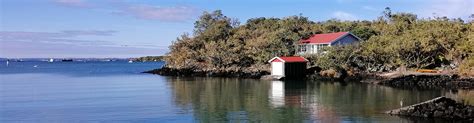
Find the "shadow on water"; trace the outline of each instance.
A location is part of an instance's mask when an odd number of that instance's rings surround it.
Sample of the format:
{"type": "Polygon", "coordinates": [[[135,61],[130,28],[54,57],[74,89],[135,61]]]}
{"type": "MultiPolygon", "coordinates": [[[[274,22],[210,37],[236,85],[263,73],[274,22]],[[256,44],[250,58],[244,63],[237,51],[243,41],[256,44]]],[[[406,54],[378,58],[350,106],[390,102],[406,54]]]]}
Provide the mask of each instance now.
{"type": "Polygon", "coordinates": [[[186,111],[192,111],[196,121],[204,122],[223,121],[278,122],[302,122],[309,121],[330,122],[353,121],[418,121],[422,122],[427,120],[421,119],[410,119],[387,115],[382,112],[400,107],[400,102],[402,98],[405,106],[417,103],[443,95],[443,91],[437,90],[408,90],[398,89],[382,86],[354,83],[324,82],[298,81],[265,81],[249,79],[221,78],[169,77],[167,79],[172,91],[175,104],[179,107],[186,111]]]}

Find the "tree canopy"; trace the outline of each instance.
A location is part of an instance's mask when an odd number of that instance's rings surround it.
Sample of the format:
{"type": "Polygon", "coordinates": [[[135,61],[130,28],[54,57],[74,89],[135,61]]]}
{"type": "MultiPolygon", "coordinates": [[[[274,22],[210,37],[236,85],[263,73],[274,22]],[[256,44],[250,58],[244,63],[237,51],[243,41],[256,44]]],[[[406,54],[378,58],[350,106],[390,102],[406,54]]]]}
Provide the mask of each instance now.
{"type": "MultiPolygon", "coordinates": [[[[295,45],[299,40],[307,38],[313,34],[349,31],[364,40],[356,45],[331,47],[326,49],[328,53],[309,56],[305,56],[312,59],[312,64],[324,68],[345,68],[350,67],[368,71],[389,71],[401,66],[416,68],[427,68],[438,67],[446,65],[457,66],[463,63],[473,63],[474,51],[473,21],[467,22],[461,19],[450,19],[445,17],[425,18],[418,18],[416,14],[406,13],[393,13],[388,7],[378,19],[370,21],[343,21],[335,19],[318,22],[314,22],[301,15],[292,16],[281,18],[271,18],[261,17],[249,19],[246,23],[242,24],[235,19],[224,16],[220,10],[209,12],[204,12],[195,23],[193,34],[184,34],[177,38],[170,47],[169,57],[165,59],[169,67],[182,68],[207,69],[245,68],[265,65],[267,60],[276,56],[295,56],[295,45]]],[[[468,69],[473,66],[464,67],[468,69]]]]}

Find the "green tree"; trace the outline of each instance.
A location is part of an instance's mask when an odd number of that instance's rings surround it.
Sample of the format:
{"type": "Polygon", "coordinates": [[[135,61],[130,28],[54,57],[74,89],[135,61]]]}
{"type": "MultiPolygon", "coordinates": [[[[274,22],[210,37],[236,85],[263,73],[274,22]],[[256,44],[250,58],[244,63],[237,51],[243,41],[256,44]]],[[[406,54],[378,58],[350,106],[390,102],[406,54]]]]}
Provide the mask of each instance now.
{"type": "Polygon", "coordinates": [[[236,20],[226,16],[219,10],[211,12],[204,12],[195,23],[193,35],[185,34],[175,40],[170,47],[169,57],[165,58],[168,67],[183,68],[206,71],[211,70],[223,70],[240,71],[252,68],[259,70],[265,70],[266,61],[275,56],[290,56],[295,55],[296,46],[301,39],[305,39],[314,34],[337,32],[351,32],[363,40],[359,44],[350,46],[338,46],[326,48],[326,54],[321,54],[309,56],[312,60],[312,64],[327,69],[348,69],[355,68],[366,71],[390,71],[402,66],[413,68],[434,68],[446,65],[461,65],[463,69],[470,68],[470,61],[473,57],[474,49],[474,25],[472,21],[466,22],[460,19],[450,19],[446,17],[425,18],[419,19],[416,14],[406,13],[394,13],[387,7],[380,17],[371,21],[342,21],[335,19],[318,22],[314,22],[301,15],[278,18],[268,18],[262,17],[252,18],[242,25],[236,20]]]}

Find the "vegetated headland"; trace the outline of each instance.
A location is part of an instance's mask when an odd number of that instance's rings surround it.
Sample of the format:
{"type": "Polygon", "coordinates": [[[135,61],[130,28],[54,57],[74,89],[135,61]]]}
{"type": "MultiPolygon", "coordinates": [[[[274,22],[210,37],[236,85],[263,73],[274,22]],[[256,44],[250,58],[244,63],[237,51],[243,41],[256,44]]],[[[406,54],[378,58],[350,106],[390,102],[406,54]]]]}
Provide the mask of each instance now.
{"type": "Polygon", "coordinates": [[[140,57],[131,59],[131,60],[141,62],[152,62],[163,61],[165,56],[143,56],[145,57],[140,57]]]}
{"type": "Polygon", "coordinates": [[[270,73],[270,65],[267,61],[276,56],[302,56],[308,59],[310,68],[306,70],[307,79],[343,79],[361,80],[365,82],[396,86],[410,85],[417,84],[407,80],[423,81],[436,87],[445,87],[452,82],[461,83],[448,87],[459,88],[474,88],[473,80],[474,74],[474,15],[468,21],[457,18],[438,17],[428,18],[419,18],[416,14],[402,12],[394,13],[387,7],[381,16],[374,20],[343,21],[335,19],[316,22],[310,20],[302,15],[290,16],[282,18],[268,18],[264,17],[252,18],[241,24],[238,20],[226,16],[219,10],[211,12],[204,12],[194,24],[194,30],[192,34],[184,34],[177,38],[170,47],[170,51],[164,59],[166,64],[163,68],[147,72],[164,75],[181,76],[214,76],[259,78],[270,73]],[[314,34],[327,33],[333,32],[350,32],[363,40],[355,44],[340,46],[333,46],[324,48],[324,53],[301,55],[295,54],[297,42],[314,34]],[[424,75],[420,77],[416,74],[405,74],[422,69],[426,69],[443,74],[424,75]],[[398,76],[383,76],[387,74],[395,74],[398,76]],[[438,79],[439,75],[442,79],[438,79]]]}

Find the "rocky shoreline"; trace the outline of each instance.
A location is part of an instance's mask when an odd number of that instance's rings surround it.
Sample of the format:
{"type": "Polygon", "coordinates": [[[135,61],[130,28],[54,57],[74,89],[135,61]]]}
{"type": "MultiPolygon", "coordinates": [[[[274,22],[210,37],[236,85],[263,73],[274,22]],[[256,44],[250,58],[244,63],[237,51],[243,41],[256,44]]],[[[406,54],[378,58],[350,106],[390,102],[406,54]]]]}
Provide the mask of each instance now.
{"type": "MultiPolygon", "coordinates": [[[[474,78],[460,78],[459,76],[452,74],[400,74],[389,76],[381,76],[380,74],[366,73],[358,73],[350,75],[342,73],[336,73],[332,76],[322,75],[314,71],[307,70],[306,80],[327,80],[345,82],[358,82],[382,85],[387,86],[398,88],[406,88],[429,89],[474,89],[474,78]]],[[[144,73],[148,73],[161,75],[166,76],[186,76],[209,77],[233,77],[244,78],[261,79],[270,80],[275,78],[271,77],[269,72],[257,69],[249,70],[245,69],[227,70],[212,69],[208,70],[192,69],[191,68],[185,69],[180,69],[172,68],[165,66],[161,68],[143,72],[144,73]]]]}
{"type": "Polygon", "coordinates": [[[452,119],[459,120],[474,121],[474,106],[462,104],[463,103],[459,103],[452,99],[445,97],[440,97],[420,103],[414,105],[403,107],[398,109],[392,110],[385,112],[385,113],[393,115],[405,116],[418,117],[431,118],[435,118],[452,119]]]}
{"type": "Polygon", "coordinates": [[[187,69],[180,69],[165,67],[161,67],[163,68],[142,72],[144,73],[148,73],[161,75],[166,76],[186,76],[205,77],[234,77],[245,78],[260,79],[261,76],[270,74],[268,73],[270,72],[262,71],[256,71],[248,72],[250,71],[245,72],[241,71],[234,71],[214,70],[209,70],[203,71],[205,70],[187,69]]]}
{"type": "Polygon", "coordinates": [[[464,78],[459,78],[458,76],[454,75],[406,75],[408,76],[403,76],[382,80],[377,84],[400,88],[408,88],[429,89],[442,89],[440,88],[449,89],[473,89],[474,87],[474,79],[464,78]]]}

